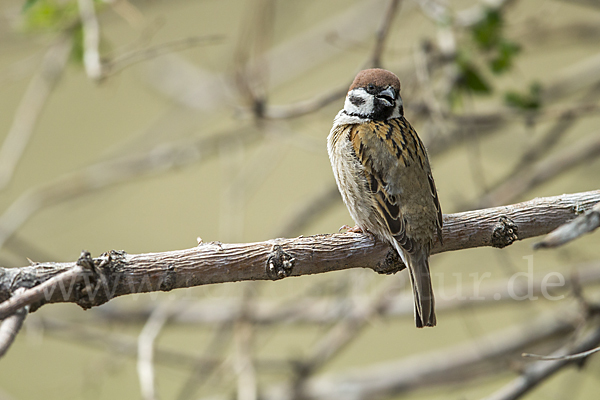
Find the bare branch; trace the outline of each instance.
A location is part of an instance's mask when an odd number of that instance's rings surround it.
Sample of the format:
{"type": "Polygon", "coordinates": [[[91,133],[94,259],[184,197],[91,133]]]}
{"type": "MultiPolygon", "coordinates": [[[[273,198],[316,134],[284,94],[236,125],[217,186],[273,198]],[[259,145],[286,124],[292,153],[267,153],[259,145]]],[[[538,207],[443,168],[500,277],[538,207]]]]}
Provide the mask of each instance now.
{"type": "Polygon", "coordinates": [[[264,117],[272,119],[283,119],[299,117],[319,110],[333,102],[342,98],[346,95],[348,89],[349,83],[345,83],[342,87],[336,88],[307,100],[302,101],[286,105],[266,105],[264,117]]]}
{"type": "Polygon", "coordinates": [[[58,284],[62,289],[67,281],[71,281],[68,292],[71,292],[74,281],[73,279],[78,277],[84,269],[78,265],[76,265],[63,271],[40,284],[24,291],[7,300],[0,304],[0,319],[3,319],[11,315],[21,309],[34,303],[42,301],[48,296],[48,291],[53,292],[58,284]]]}
{"type": "Polygon", "coordinates": [[[385,47],[385,43],[387,38],[393,21],[401,2],[400,0],[389,0],[389,4],[384,15],[384,19],[376,34],[376,41],[371,58],[372,67],[377,68],[381,68],[382,66],[381,58],[385,47]]]}
{"type": "Polygon", "coordinates": [[[600,351],[600,347],[593,348],[595,349],[570,355],[560,356],[544,356],[535,354],[527,353],[522,354],[523,357],[539,359],[540,360],[575,360],[585,358],[600,351]]]}
{"type": "MultiPolygon", "coordinates": [[[[19,309],[12,315],[3,320],[0,326],[0,359],[4,356],[12,344],[17,334],[21,328],[24,320],[29,312],[29,305],[19,309]]],[[[21,294],[25,289],[20,288],[15,291],[15,295],[21,294]]]]}
{"type": "MultiPolygon", "coordinates": [[[[301,363],[301,367],[304,373],[313,373],[332,359],[351,343],[358,335],[372,318],[374,316],[383,312],[389,305],[391,292],[396,288],[397,284],[396,280],[391,279],[386,282],[382,283],[376,294],[362,304],[357,306],[344,318],[317,342],[307,359],[301,363]]],[[[303,398],[301,394],[299,398],[303,398]]]]}
{"type": "Polygon", "coordinates": [[[300,206],[289,222],[286,223],[279,231],[277,235],[278,236],[286,237],[295,235],[312,222],[317,220],[322,216],[335,204],[341,203],[341,198],[337,185],[333,184],[328,186],[316,194],[314,197],[304,204],[300,206]]]}
{"type": "Polygon", "coordinates": [[[262,132],[246,127],[237,127],[236,129],[207,137],[202,137],[192,141],[163,144],[156,146],[148,151],[131,154],[96,163],[72,173],[61,176],[55,180],[51,181],[30,189],[17,198],[0,216],[0,247],[33,215],[44,207],[90,193],[106,187],[124,182],[140,176],[158,172],[162,172],[212,158],[219,153],[223,143],[230,143],[233,139],[238,140],[242,146],[251,143],[262,137],[262,132]]]}
{"type": "MultiPolygon", "coordinates": [[[[7,300],[0,305],[0,318],[5,318],[27,304],[32,304],[33,310],[46,303],[73,302],[86,309],[104,303],[117,296],[143,292],[162,291],[208,284],[249,280],[276,280],[284,277],[307,275],[359,267],[372,269],[381,273],[393,273],[405,267],[388,245],[363,234],[346,233],[286,239],[275,239],[264,242],[241,244],[203,243],[194,248],[168,252],[130,255],[121,251],[110,251],[91,261],[85,252],[76,263],[42,263],[20,268],[0,269],[0,299],[7,300]],[[57,282],[49,280],[54,277],[60,283],[64,283],[64,272],[70,279],[69,290],[56,290],[57,282]],[[20,296],[9,299],[17,287],[33,287],[38,282],[45,282],[26,291],[20,296]]],[[[435,243],[432,253],[436,253],[483,246],[504,247],[516,241],[544,234],[573,218],[577,210],[587,210],[600,201],[600,190],[589,192],[535,199],[527,202],[495,208],[445,215],[443,232],[444,244],[435,243]]]]}
{"type": "Polygon", "coordinates": [[[138,352],[137,369],[142,396],[143,400],[154,400],[158,397],[156,395],[153,360],[154,356],[154,344],[155,340],[170,316],[170,302],[162,302],[150,316],[143,328],[138,339],[138,352]]]}
{"type": "Polygon", "coordinates": [[[39,71],[32,79],[19,105],[8,133],[0,149],[0,190],[4,189],[12,178],[15,169],[28,143],[50,95],[62,75],[71,49],[71,39],[65,35],[46,52],[39,71]]]}
{"type": "MultiPolygon", "coordinates": [[[[128,335],[72,323],[42,317],[41,322],[44,332],[58,339],[73,343],[81,343],[107,352],[137,359],[138,355],[138,339],[128,335]]],[[[199,372],[204,371],[209,372],[223,364],[225,357],[212,354],[196,355],[188,350],[181,351],[162,347],[154,345],[154,362],[173,368],[179,368],[184,370],[195,369],[199,372]]],[[[276,359],[259,359],[255,361],[257,369],[261,371],[271,372],[289,369],[289,363],[276,359]]]]}
{"type": "Polygon", "coordinates": [[[538,361],[528,366],[520,376],[493,394],[485,398],[485,400],[514,400],[519,398],[555,373],[577,360],[569,357],[563,358],[559,357],[573,353],[586,352],[600,344],[600,327],[596,326],[594,330],[589,333],[572,348],[568,346],[557,351],[553,356],[559,358],[552,361],[538,361]]]}
{"type": "Polygon", "coordinates": [[[533,188],[587,161],[600,156],[600,135],[596,134],[591,134],[589,139],[579,141],[564,150],[537,163],[528,171],[526,171],[509,179],[492,191],[481,198],[474,208],[483,208],[501,204],[509,203],[533,188]]]}
{"type": "MultiPolygon", "coordinates": [[[[549,287],[546,273],[536,276],[530,281],[512,281],[508,278],[488,281],[470,291],[464,288],[460,296],[437,295],[436,300],[436,312],[449,312],[461,310],[495,306],[511,302],[528,295],[549,297],[553,299],[562,298],[568,291],[572,291],[576,281],[580,286],[591,286],[600,283],[600,262],[596,262],[572,267],[566,265],[563,270],[573,269],[573,279],[566,276],[564,282],[549,287]]],[[[290,324],[330,324],[345,319],[360,318],[360,315],[348,315],[348,299],[303,298],[290,301],[254,300],[246,318],[254,324],[261,325],[290,324]]],[[[215,324],[230,324],[238,318],[242,306],[237,299],[223,299],[216,303],[212,301],[185,301],[179,305],[180,310],[172,319],[172,323],[204,326],[215,324]]],[[[123,324],[130,323],[137,324],[147,319],[156,306],[152,304],[133,310],[124,310],[119,307],[108,304],[95,310],[99,318],[123,324]]],[[[376,312],[384,318],[413,318],[413,298],[402,292],[397,294],[389,294],[387,304],[376,312]]],[[[363,305],[368,304],[371,296],[364,295],[353,298],[353,302],[363,305]]],[[[436,279],[441,272],[432,272],[432,281],[436,279]]]]}
{"type": "MultiPolygon", "coordinates": [[[[425,387],[430,388],[434,385],[453,383],[463,383],[505,369],[511,358],[527,347],[558,336],[563,338],[574,330],[575,321],[562,318],[570,313],[564,311],[553,316],[544,315],[524,324],[512,326],[471,341],[443,349],[439,349],[426,353],[421,353],[391,362],[384,362],[367,367],[363,367],[339,373],[320,376],[308,380],[302,389],[303,399],[317,400],[322,399],[348,399],[348,393],[352,393],[352,399],[363,400],[396,395],[425,387]]],[[[292,400],[292,390],[286,385],[276,385],[265,392],[264,400],[292,400]]]]}
{"type": "Polygon", "coordinates": [[[256,368],[252,356],[252,345],[254,333],[254,327],[246,317],[252,306],[252,301],[253,293],[251,287],[246,287],[242,301],[243,303],[241,312],[237,321],[234,327],[234,337],[235,349],[233,365],[235,374],[237,375],[237,400],[256,400],[258,395],[256,368]]]}
{"type": "Polygon", "coordinates": [[[223,42],[224,35],[207,35],[193,36],[174,40],[152,46],[146,48],[125,53],[110,58],[103,63],[103,73],[102,78],[105,78],[135,64],[146,61],[167,54],[188,49],[193,47],[217,44],[223,42]]]}
{"type": "Polygon", "coordinates": [[[95,7],[93,0],[78,0],[79,14],[83,29],[83,49],[84,47],[83,61],[86,72],[89,78],[97,81],[103,76],[103,67],[100,58],[99,50],[100,42],[100,27],[96,16],[95,7]]]}
{"type": "Polygon", "coordinates": [[[585,234],[593,231],[600,226],[600,202],[593,207],[593,208],[574,220],[561,226],[550,233],[541,241],[534,245],[534,249],[545,248],[551,248],[560,246],[569,242],[585,234]]]}

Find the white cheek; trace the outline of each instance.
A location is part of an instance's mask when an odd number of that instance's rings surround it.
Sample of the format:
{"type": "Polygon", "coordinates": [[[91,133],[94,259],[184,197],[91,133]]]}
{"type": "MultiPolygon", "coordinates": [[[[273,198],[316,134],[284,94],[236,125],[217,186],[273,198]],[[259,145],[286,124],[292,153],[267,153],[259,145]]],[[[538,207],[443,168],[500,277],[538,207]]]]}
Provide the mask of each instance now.
{"type": "Polygon", "coordinates": [[[403,106],[403,102],[401,97],[398,97],[398,99],[396,102],[396,106],[392,114],[389,118],[391,119],[394,118],[398,118],[403,114],[399,113],[403,106]]]}
{"type": "Polygon", "coordinates": [[[360,88],[361,89],[355,89],[348,93],[344,105],[344,109],[348,114],[355,115],[368,115],[373,112],[374,106],[374,97],[366,92],[364,89],[360,88]],[[364,101],[361,105],[356,105],[349,100],[351,96],[360,98],[364,101]]]}

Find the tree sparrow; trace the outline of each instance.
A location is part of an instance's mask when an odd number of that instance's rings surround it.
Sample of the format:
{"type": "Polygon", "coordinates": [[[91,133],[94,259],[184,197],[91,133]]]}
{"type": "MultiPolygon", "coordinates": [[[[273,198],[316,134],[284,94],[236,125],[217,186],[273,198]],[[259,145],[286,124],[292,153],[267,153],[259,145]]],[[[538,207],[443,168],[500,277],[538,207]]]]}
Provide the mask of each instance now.
{"type": "Polygon", "coordinates": [[[391,244],[407,267],[414,295],[415,307],[415,322],[417,327],[436,326],[434,299],[429,267],[429,257],[435,234],[441,243],[442,214],[426,150],[415,130],[404,117],[403,103],[400,94],[400,81],[396,75],[384,69],[370,69],[359,72],[349,89],[343,109],[336,115],[328,140],[328,152],[339,191],[352,217],[360,230],[372,233],[377,238],[391,244]]]}

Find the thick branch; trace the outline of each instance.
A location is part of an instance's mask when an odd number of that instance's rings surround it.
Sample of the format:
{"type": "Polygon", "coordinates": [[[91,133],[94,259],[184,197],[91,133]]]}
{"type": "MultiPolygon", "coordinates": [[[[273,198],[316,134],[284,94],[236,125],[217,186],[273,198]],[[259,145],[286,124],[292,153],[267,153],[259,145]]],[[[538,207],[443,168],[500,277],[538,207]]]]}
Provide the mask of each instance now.
{"type": "Polygon", "coordinates": [[[600,226],[600,202],[593,207],[593,208],[569,223],[563,225],[553,231],[542,240],[534,245],[534,249],[543,248],[551,248],[560,246],[588,233],[592,232],[600,226]]]}
{"type": "MultiPolygon", "coordinates": [[[[534,276],[532,280],[513,280],[511,283],[510,278],[486,281],[470,289],[463,287],[460,295],[436,293],[436,312],[440,313],[487,307],[494,307],[500,304],[513,303],[518,299],[528,295],[537,296],[551,296],[550,299],[562,298],[576,286],[587,287],[600,284],[600,261],[576,266],[564,266],[560,270],[572,272],[564,277],[564,284],[553,286],[547,284],[547,272],[534,276]]],[[[272,300],[254,300],[245,317],[255,325],[296,324],[332,324],[345,319],[359,319],[362,315],[349,315],[346,298],[293,297],[284,301],[279,298],[272,300]]],[[[238,318],[244,306],[238,298],[221,298],[218,302],[210,301],[192,301],[184,300],[177,305],[178,312],[171,318],[171,323],[201,326],[231,324],[238,318]]],[[[158,305],[147,303],[133,310],[108,305],[97,309],[95,316],[106,321],[117,322],[121,324],[139,324],[148,319],[158,305]]],[[[399,318],[413,318],[414,307],[411,293],[402,291],[392,294],[386,292],[386,305],[375,311],[386,319],[399,318]]],[[[353,296],[352,302],[358,310],[367,310],[371,301],[371,296],[353,296]]],[[[435,286],[437,275],[443,273],[434,271],[432,275],[435,286]]]]}
{"type": "MultiPolygon", "coordinates": [[[[275,280],[290,276],[299,276],[360,267],[370,268],[379,273],[393,273],[405,268],[387,244],[375,240],[369,235],[346,233],[286,239],[275,239],[264,242],[239,244],[203,243],[194,248],[176,251],[131,255],[121,251],[111,251],[89,262],[85,255],[76,263],[41,263],[26,267],[0,270],[0,299],[5,301],[0,306],[0,318],[6,317],[25,305],[19,298],[31,296],[31,289],[6,301],[18,287],[31,288],[66,271],[78,268],[79,272],[69,280],[59,279],[50,287],[43,290],[43,298],[33,295],[32,311],[45,303],[62,302],[73,302],[84,308],[100,305],[114,297],[141,292],[162,291],[208,284],[252,280],[275,280]]],[[[484,246],[505,247],[515,241],[545,234],[576,217],[577,212],[586,211],[600,201],[600,190],[588,192],[536,199],[512,205],[447,215],[444,216],[444,247],[436,242],[433,249],[434,253],[484,246]]]]}

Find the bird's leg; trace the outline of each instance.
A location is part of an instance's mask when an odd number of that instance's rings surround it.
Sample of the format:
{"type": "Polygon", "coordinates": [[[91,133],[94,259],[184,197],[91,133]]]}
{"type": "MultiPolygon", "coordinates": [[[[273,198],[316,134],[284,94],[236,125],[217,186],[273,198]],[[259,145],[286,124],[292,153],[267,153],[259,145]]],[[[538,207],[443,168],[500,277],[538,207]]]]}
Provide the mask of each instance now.
{"type": "Polygon", "coordinates": [[[343,226],[339,228],[338,232],[342,232],[343,230],[346,232],[357,233],[361,233],[368,234],[370,233],[366,231],[361,228],[357,225],[353,227],[351,227],[347,225],[343,225],[343,226]]]}

